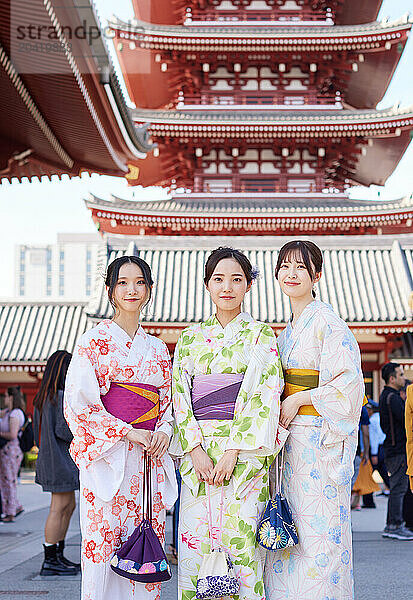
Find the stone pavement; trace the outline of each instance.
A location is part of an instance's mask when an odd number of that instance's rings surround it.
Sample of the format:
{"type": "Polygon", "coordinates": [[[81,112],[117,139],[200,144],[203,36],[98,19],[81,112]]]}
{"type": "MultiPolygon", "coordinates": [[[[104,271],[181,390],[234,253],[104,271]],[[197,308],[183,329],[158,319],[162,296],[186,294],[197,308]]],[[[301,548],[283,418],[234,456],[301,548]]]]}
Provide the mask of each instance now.
{"type": "MultiPolygon", "coordinates": [[[[48,510],[50,495],[42,492],[41,488],[34,483],[34,475],[23,471],[18,493],[26,511],[11,524],[0,523],[0,600],[42,599],[47,600],[80,600],[80,576],[71,578],[42,578],[38,575],[42,560],[42,551],[43,529],[48,510]]],[[[413,600],[413,542],[381,539],[381,531],[384,525],[387,500],[382,497],[376,497],[377,508],[353,513],[355,590],[355,600],[413,600]]],[[[79,560],[80,546],[78,515],[76,510],[67,538],[67,556],[73,560],[79,560]]],[[[176,600],[176,568],[174,568],[174,578],[163,587],[162,600],[176,600]]],[[[169,540],[171,535],[169,522],[168,532],[169,540]]]]}

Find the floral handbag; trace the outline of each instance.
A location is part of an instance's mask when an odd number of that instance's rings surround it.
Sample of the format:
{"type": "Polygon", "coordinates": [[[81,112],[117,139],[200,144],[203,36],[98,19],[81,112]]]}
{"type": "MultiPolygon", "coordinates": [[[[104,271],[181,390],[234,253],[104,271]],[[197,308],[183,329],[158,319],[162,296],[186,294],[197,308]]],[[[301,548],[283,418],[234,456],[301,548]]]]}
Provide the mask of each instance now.
{"type": "Polygon", "coordinates": [[[257,542],[266,549],[275,551],[281,549],[294,546],[298,543],[298,536],[290,508],[287,501],[281,492],[281,488],[280,483],[282,475],[284,460],[284,447],[281,452],[281,461],[278,454],[275,460],[275,494],[273,498],[269,500],[259,522],[257,532],[257,542]]]}
{"type": "MultiPolygon", "coordinates": [[[[196,590],[196,599],[201,600],[222,598],[224,596],[231,596],[238,593],[240,585],[238,580],[235,574],[233,565],[231,560],[225,551],[220,547],[215,545],[212,533],[211,502],[209,484],[206,484],[208,507],[208,522],[211,545],[211,549],[209,553],[204,556],[198,575],[196,590]]],[[[222,486],[221,494],[220,513],[220,530],[222,536],[222,523],[223,503],[224,487],[222,486]]]]}
{"type": "Polygon", "coordinates": [[[141,522],[128,539],[114,555],[110,563],[112,570],[121,576],[142,583],[155,583],[169,580],[172,576],[168,562],[160,541],[152,526],[152,502],[151,479],[151,460],[144,451],[144,471],[143,504],[146,508],[141,522]]]}

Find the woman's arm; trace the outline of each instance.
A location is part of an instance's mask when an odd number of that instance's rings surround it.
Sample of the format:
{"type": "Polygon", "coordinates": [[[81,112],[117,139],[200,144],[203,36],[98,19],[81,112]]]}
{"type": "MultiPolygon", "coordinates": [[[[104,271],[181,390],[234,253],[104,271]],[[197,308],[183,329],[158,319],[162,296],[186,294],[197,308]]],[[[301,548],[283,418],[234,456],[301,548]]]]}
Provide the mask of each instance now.
{"type": "Polygon", "coordinates": [[[193,412],[191,391],[189,386],[187,373],[184,372],[183,361],[191,353],[191,340],[193,337],[190,332],[184,332],[180,337],[176,346],[172,376],[172,395],[175,421],[176,425],[174,435],[172,454],[176,456],[182,457],[189,452],[198,482],[204,481],[212,484],[213,466],[213,462],[202,447],[203,437],[199,426],[193,412]]]}
{"type": "Polygon", "coordinates": [[[362,404],[365,391],[359,348],[357,342],[345,323],[335,315],[330,316],[321,315],[318,329],[314,332],[316,337],[322,340],[319,370],[319,386],[309,391],[313,406],[324,419],[322,427],[321,438],[325,445],[334,444],[345,439],[351,434],[358,430],[362,404]]]}
{"type": "Polygon", "coordinates": [[[9,431],[1,433],[1,437],[10,441],[16,439],[18,436],[19,431],[21,427],[19,417],[15,416],[10,416],[9,419],[9,431]]]}
{"type": "Polygon", "coordinates": [[[251,355],[236,402],[235,411],[226,448],[230,450],[247,451],[253,452],[260,456],[268,456],[273,455],[276,447],[276,439],[279,422],[280,408],[280,398],[284,383],[281,363],[275,336],[269,325],[263,325],[252,349],[251,355]]]}
{"type": "Polygon", "coordinates": [[[86,341],[84,345],[78,345],[74,352],[68,371],[65,384],[64,407],[64,413],[66,420],[73,435],[73,441],[71,447],[71,454],[77,465],[87,467],[96,460],[106,456],[115,449],[120,442],[125,442],[125,437],[132,428],[132,426],[108,413],[103,406],[100,396],[100,390],[95,369],[98,365],[93,365],[88,355],[86,341]]]}

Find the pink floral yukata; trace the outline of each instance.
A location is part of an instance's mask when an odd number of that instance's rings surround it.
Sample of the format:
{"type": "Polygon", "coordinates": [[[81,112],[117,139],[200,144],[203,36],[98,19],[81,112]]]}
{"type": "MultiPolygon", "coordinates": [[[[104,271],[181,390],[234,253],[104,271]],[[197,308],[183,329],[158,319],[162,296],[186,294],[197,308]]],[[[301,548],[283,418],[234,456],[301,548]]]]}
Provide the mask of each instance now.
{"type": "MultiPolygon", "coordinates": [[[[108,391],[112,381],[123,383],[145,383],[157,387],[160,392],[160,414],[156,429],[170,436],[172,432],[171,398],[170,393],[171,375],[170,358],[166,345],[159,339],[149,335],[140,327],[132,341],[123,329],[110,320],[105,320],[84,334],[75,350],[66,381],[65,400],[65,415],[74,437],[70,452],[80,471],[80,516],[82,536],[82,600],[160,600],[160,584],[141,584],[119,576],[110,569],[110,561],[114,552],[131,534],[142,518],[143,451],[138,445],[130,443],[125,437],[132,426],[111,415],[104,409],[101,399],[108,391]]],[[[161,460],[157,460],[152,470],[153,508],[153,526],[162,542],[165,537],[165,510],[174,504],[176,497],[176,482],[173,462],[167,452],[161,460]]]]}

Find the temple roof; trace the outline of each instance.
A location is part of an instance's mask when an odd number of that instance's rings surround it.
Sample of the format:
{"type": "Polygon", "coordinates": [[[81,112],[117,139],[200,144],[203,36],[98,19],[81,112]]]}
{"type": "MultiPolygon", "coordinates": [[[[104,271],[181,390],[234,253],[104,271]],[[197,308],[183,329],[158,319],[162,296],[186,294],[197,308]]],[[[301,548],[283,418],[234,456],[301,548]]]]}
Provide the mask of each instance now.
{"type": "Polygon", "coordinates": [[[239,62],[243,69],[257,57],[258,64],[269,65],[290,60],[298,52],[306,52],[306,63],[319,63],[321,52],[329,52],[328,59],[321,58],[326,73],[334,71],[343,100],[349,105],[356,108],[374,108],[383,98],[402,54],[412,23],[407,17],[391,23],[379,22],[348,26],[282,26],[274,24],[242,26],[238,25],[180,26],[163,26],[135,21],[125,23],[119,20],[111,21],[116,38],[115,47],[131,97],[137,106],[145,108],[166,106],[176,101],[178,90],[183,81],[183,72],[198,81],[204,63],[216,63],[218,56],[222,62],[224,52],[228,64],[239,62]],[[143,68],[137,70],[139,63],[143,68]]]}
{"type": "Polygon", "coordinates": [[[131,112],[137,124],[149,123],[152,136],[160,145],[159,158],[152,156],[140,163],[140,173],[135,183],[142,185],[154,185],[167,182],[176,177],[178,187],[188,185],[186,180],[180,180],[180,171],[174,170],[181,154],[189,149],[185,158],[190,161],[195,148],[208,147],[212,141],[214,146],[230,149],[247,143],[252,147],[264,147],[270,144],[279,146],[279,151],[284,147],[304,147],[310,143],[327,148],[331,145],[343,144],[343,156],[354,162],[348,165],[339,161],[332,170],[340,169],[340,180],[363,185],[383,185],[394,170],[410,143],[413,126],[413,107],[378,110],[332,110],[322,114],[316,111],[274,111],[264,110],[248,111],[242,110],[234,112],[221,109],[216,111],[200,110],[195,112],[180,110],[151,110],[135,109],[131,112]]]}
{"type": "MultiPolygon", "coordinates": [[[[234,125],[244,126],[243,130],[247,129],[248,125],[269,125],[273,127],[293,125],[297,127],[293,131],[298,131],[313,126],[325,126],[319,128],[319,132],[331,131],[340,136],[347,125],[361,133],[366,131],[364,125],[368,125],[371,130],[382,130],[384,125],[396,124],[396,127],[413,126],[413,105],[405,108],[393,107],[379,110],[375,109],[353,110],[347,109],[324,112],[309,110],[291,110],[285,111],[262,109],[251,111],[242,110],[236,111],[228,111],[227,107],[217,106],[215,110],[201,108],[195,111],[187,110],[158,110],[134,108],[131,112],[134,119],[139,122],[150,122],[152,126],[159,124],[164,124],[170,126],[181,126],[212,125],[234,125]],[[343,124],[343,129],[339,128],[343,124]]],[[[205,135],[210,136],[210,131],[205,135]]]]}
{"type": "MultiPolygon", "coordinates": [[[[395,241],[389,237],[344,236],[340,238],[326,236],[312,239],[322,248],[324,257],[323,276],[319,285],[318,297],[331,304],[336,312],[354,328],[370,327],[377,332],[400,333],[413,330],[412,314],[408,303],[413,287],[413,239],[406,235],[395,241]]],[[[156,238],[141,237],[130,243],[120,240],[106,250],[106,264],[123,254],[138,254],[151,265],[155,282],[153,299],[141,320],[155,327],[162,324],[172,328],[203,320],[209,316],[212,311],[211,301],[203,283],[203,271],[205,262],[209,254],[217,245],[217,240],[201,236],[186,238],[161,236],[156,238]]],[[[249,238],[221,237],[218,244],[241,248],[260,271],[260,276],[245,299],[245,310],[251,313],[253,317],[277,326],[286,323],[290,315],[289,300],[282,295],[274,274],[278,248],[286,242],[285,238],[267,236],[249,238]]],[[[106,318],[112,314],[101,273],[99,273],[94,296],[87,309],[89,316],[95,319],[106,318]]]]}
{"type": "Polygon", "coordinates": [[[0,363],[44,363],[55,350],[65,350],[72,352],[78,339],[88,327],[88,318],[85,312],[85,303],[51,302],[14,302],[2,302],[0,306],[0,363]]]}
{"type": "Polygon", "coordinates": [[[245,45],[246,40],[250,40],[252,46],[259,45],[261,50],[268,50],[267,45],[277,45],[282,40],[285,45],[297,50],[302,46],[319,46],[320,51],[332,44],[341,44],[336,50],[342,50],[348,48],[358,50],[360,42],[367,48],[378,48],[382,41],[396,42],[411,29],[412,20],[408,15],[392,22],[384,21],[353,25],[311,25],[307,26],[294,24],[288,25],[271,24],[259,25],[218,24],[208,25],[160,25],[133,19],[127,22],[115,17],[109,21],[109,28],[121,32],[120,39],[139,42],[143,36],[144,47],[166,48],[168,43],[173,42],[175,50],[192,50],[201,48],[223,51],[222,49],[230,50],[233,45],[240,44],[235,49],[248,52],[250,47],[245,45]],[[188,43],[197,43],[197,48],[188,47],[188,43]],[[233,42],[230,46],[227,41],[233,42]]]}
{"type": "Polygon", "coordinates": [[[98,31],[99,25],[91,0],[85,0],[81,5],[75,0],[69,0],[63,4],[55,0],[45,3],[41,0],[28,0],[23,3],[13,2],[12,23],[19,24],[19,34],[10,28],[10,2],[2,2],[0,6],[0,90],[2,105],[2,116],[0,128],[0,177],[27,177],[58,174],[78,175],[81,170],[125,176],[129,170],[128,164],[144,156],[152,147],[148,142],[145,128],[136,129],[131,119],[102,35],[91,41],[74,36],[68,41],[60,26],[72,31],[77,27],[87,27],[89,31],[98,31]],[[49,39],[36,39],[36,47],[29,37],[29,27],[36,27],[47,35],[54,34],[52,45],[49,39]],[[35,48],[48,48],[46,53],[35,48]]]}
{"type": "Polygon", "coordinates": [[[178,235],[182,236],[205,235],[217,236],[228,235],[236,236],[277,235],[289,236],[305,234],[310,235],[337,235],[362,233],[366,235],[385,234],[399,234],[411,231],[413,222],[413,196],[391,201],[374,201],[350,200],[345,194],[289,193],[285,194],[253,193],[225,193],[222,197],[218,194],[179,194],[175,192],[171,199],[155,201],[128,201],[113,197],[109,200],[103,200],[92,195],[85,202],[100,232],[119,235],[178,235]]]}
{"type": "Polygon", "coordinates": [[[113,195],[108,201],[91,194],[85,202],[87,208],[129,214],[154,214],[166,216],[170,215],[183,217],[204,215],[237,216],[244,214],[260,217],[277,213],[281,213],[285,215],[301,213],[307,214],[324,212],[331,212],[337,215],[344,213],[367,213],[390,212],[413,207],[413,194],[402,199],[373,201],[369,200],[350,199],[346,194],[324,194],[308,193],[304,196],[298,193],[284,194],[262,194],[250,193],[226,193],[220,197],[219,194],[174,194],[173,198],[162,200],[153,200],[147,201],[122,199],[113,195]]]}

